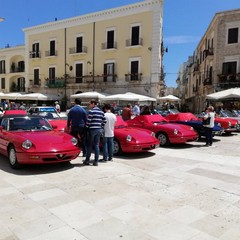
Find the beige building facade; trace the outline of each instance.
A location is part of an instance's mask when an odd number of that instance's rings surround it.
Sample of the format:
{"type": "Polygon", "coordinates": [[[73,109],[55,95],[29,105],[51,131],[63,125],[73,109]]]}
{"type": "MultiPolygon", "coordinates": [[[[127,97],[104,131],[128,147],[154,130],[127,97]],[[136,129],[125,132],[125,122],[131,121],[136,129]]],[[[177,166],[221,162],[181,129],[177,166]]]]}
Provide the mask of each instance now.
{"type": "Polygon", "coordinates": [[[80,92],[93,91],[105,92],[111,94],[128,92],[129,91],[154,97],[158,97],[161,89],[162,49],[162,0],[146,0],[141,2],[116,8],[72,18],[48,23],[24,29],[25,37],[25,82],[26,92],[37,92],[59,94],[62,98],[69,105],[70,95],[80,92]]]}
{"type": "Polygon", "coordinates": [[[211,93],[235,87],[240,87],[240,9],[217,13],[214,17],[207,30],[198,45],[192,57],[186,62],[186,66],[184,69],[184,80],[180,84],[185,85],[180,89],[184,89],[183,100],[190,110],[190,111],[198,113],[202,111],[207,106],[206,95],[211,93]]]}
{"type": "Polygon", "coordinates": [[[12,92],[25,92],[25,46],[17,46],[15,47],[8,47],[1,49],[0,50],[0,91],[5,93],[12,92]]]}

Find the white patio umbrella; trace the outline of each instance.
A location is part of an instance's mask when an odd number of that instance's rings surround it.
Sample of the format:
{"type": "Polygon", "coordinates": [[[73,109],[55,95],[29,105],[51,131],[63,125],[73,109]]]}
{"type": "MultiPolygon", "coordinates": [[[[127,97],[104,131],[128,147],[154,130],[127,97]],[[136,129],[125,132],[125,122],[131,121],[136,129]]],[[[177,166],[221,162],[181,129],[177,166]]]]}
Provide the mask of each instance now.
{"type": "Polygon", "coordinates": [[[71,95],[70,98],[92,98],[96,99],[95,98],[99,99],[104,97],[108,95],[105,93],[100,93],[96,91],[91,91],[89,92],[85,92],[71,95]]]}
{"type": "Polygon", "coordinates": [[[230,99],[228,100],[233,99],[240,99],[240,88],[233,88],[229,89],[213,93],[206,96],[207,99],[214,100],[225,100],[230,99]]]}
{"type": "Polygon", "coordinates": [[[40,93],[28,93],[30,94],[25,94],[18,97],[17,99],[20,100],[43,100],[41,101],[48,100],[60,100],[60,96],[52,94],[40,93]]]}
{"type": "Polygon", "coordinates": [[[136,101],[140,102],[147,101],[156,101],[156,99],[154,98],[143,95],[138,94],[130,92],[126,92],[128,93],[119,94],[115,94],[104,97],[101,99],[107,101],[107,100],[118,101],[136,101]]]}
{"type": "Polygon", "coordinates": [[[5,99],[13,100],[17,100],[18,98],[19,97],[23,95],[22,93],[14,92],[10,93],[5,93],[4,96],[5,99]]]}
{"type": "Polygon", "coordinates": [[[173,95],[168,95],[166,96],[157,98],[161,101],[170,101],[168,102],[180,101],[181,99],[173,95]]]}

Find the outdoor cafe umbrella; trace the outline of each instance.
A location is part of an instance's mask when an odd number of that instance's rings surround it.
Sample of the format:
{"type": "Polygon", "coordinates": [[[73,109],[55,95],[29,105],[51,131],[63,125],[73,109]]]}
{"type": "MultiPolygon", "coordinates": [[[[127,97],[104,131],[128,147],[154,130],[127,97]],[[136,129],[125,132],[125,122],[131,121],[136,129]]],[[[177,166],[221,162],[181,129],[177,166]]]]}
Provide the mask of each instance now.
{"type": "Polygon", "coordinates": [[[17,97],[18,100],[28,100],[45,101],[50,100],[48,101],[53,100],[60,100],[60,96],[52,94],[40,93],[28,93],[30,94],[25,94],[17,97]]]}
{"type": "Polygon", "coordinates": [[[170,101],[168,102],[180,101],[181,99],[173,95],[168,95],[166,96],[157,98],[161,101],[170,101]]]}
{"type": "Polygon", "coordinates": [[[217,92],[210,94],[209,94],[205,97],[210,100],[231,100],[238,99],[239,101],[240,97],[240,88],[233,88],[229,89],[217,92]]]}
{"type": "Polygon", "coordinates": [[[104,97],[108,94],[104,93],[100,93],[96,91],[92,91],[88,92],[85,92],[71,95],[70,97],[73,98],[83,98],[96,99],[94,98],[99,99],[104,97]]]}

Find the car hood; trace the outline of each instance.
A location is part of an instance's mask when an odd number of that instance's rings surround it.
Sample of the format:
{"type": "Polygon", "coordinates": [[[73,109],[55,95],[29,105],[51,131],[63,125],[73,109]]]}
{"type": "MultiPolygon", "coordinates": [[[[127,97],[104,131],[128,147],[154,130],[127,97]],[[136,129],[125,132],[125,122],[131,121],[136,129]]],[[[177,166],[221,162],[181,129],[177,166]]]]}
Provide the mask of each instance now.
{"type": "Polygon", "coordinates": [[[116,137],[120,136],[121,135],[122,137],[126,137],[127,135],[131,135],[133,138],[139,142],[143,142],[156,140],[156,138],[151,135],[152,131],[144,129],[134,128],[129,127],[126,127],[122,128],[115,128],[114,133],[116,137]]]}
{"type": "Polygon", "coordinates": [[[22,142],[26,140],[30,140],[33,144],[34,145],[34,149],[41,152],[46,152],[50,150],[52,151],[53,149],[57,151],[61,150],[68,150],[77,149],[75,148],[77,147],[72,144],[71,139],[74,138],[70,135],[66,133],[55,131],[51,130],[53,131],[46,131],[26,132],[15,132],[17,138],[17,135],[20,141],[20,138],[22,142]]]}

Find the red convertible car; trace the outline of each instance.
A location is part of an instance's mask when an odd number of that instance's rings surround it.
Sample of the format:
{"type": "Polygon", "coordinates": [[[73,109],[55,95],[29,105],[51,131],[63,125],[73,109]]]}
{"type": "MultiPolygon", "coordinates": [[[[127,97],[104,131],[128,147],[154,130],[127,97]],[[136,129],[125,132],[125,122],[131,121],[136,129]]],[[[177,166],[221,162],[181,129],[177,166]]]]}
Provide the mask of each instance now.
{"type": "Polygon", "coordinates": [[[194,141],[198,138],[198,134],[196,133],[192,127],[186,125],[174,123],[169,123],[165,118],[158,114],[154,114],[156,115],[141,115],[127,121],[127,123],[129,126],[141,128],[150,130],[151,131],[155,132],[156,136],[160,141],[160,146],[165,146],[171,144],[176,144],[185,143],[190,141],[194,141]]]}
{"type": "Polygon", "coordinates": [[[0,133],[0,153],[8,157],[10,165],[13,169],[17,169],[23,164],[57,163],[62,162],[68,162],[78,157],[80,150],[77,146],[77,140],[70,135],[59,131],[54,131],[52,127],[47,120],[41,117],[13,115],[6,115],[1,118],[0,133]]]}
{"type": "Polygon", "coordinates": [[[65,132],[64,131],[67,125],[67,120],[62,118],[56,110],[55,107],[49,106],[37,106],[29,108],[28,113],[33,116],[40,116],[46,118],[54,128],[54,130],[65,132]]]}
{"type": "Polygon", "coordinates": [[[129,127],[127,123],[120,117],[122,116],[117,116],[117,120],[114,131],[114,154],[117,155],[121,154],[123,152],[140,152],[147,151],[153,149],[158,145],[159,145],[159,140],[155,138],[155,134],[151,131],[148,130],[129,127]]]}

